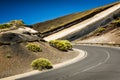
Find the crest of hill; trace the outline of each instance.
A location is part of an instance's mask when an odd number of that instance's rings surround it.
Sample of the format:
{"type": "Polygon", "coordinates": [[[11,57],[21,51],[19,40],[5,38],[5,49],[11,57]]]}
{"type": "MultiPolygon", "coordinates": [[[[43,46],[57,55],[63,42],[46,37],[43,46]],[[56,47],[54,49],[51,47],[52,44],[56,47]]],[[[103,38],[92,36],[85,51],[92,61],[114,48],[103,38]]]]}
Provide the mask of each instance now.
{"type": "Polygon", "coordinates": [[[69,27],[80,22],[89,18],[97,14],[98,13],[99,13],[115,5],[119,3],[120,2],[114,2],[116,3],[109,4],[101,7],[95,8],[91,10],[83,11],[85,12],[80,12],[68,15],[61,17],[51,20],[45,21],[46,22],[37,23],[32,25],[32,28],[38,31],[42,34],[43,34],[43,37],[54,33],[58,31],[69,27]]]}

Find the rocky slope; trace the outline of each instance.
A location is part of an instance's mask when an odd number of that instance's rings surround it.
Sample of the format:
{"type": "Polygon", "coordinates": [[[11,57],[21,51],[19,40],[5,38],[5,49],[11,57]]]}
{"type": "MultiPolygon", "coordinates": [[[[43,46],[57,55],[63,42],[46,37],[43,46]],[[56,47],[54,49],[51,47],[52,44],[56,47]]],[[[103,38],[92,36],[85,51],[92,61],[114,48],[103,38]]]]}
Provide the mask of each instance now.
{"type": "Polygon", "coordinates": [[[116,44],[120,44],[120,18],[118,18],[114,20],[107,24],[108,25],[102,26],[98,28],[94,31],[87,35],[81,38],[76,40],[75,42],[80,43],[101,43],[116,44]]]}

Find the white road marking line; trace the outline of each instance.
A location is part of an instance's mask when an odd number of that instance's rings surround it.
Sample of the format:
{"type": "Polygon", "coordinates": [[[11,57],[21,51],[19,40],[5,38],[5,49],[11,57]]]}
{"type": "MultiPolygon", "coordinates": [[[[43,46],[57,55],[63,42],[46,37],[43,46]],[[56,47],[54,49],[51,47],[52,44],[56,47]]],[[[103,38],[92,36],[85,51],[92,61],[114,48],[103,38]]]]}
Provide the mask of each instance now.
{"type": "Polygon", "coordinates": [[[84,72],[92,69],[96,67],[101,65],[102,64],[106,63],[109,59],[110,57],[110,53],[107,51],[106,50],[107,58],[102,62],[101,62],[96,65],[95,65],[83,70],[84,71],[80,71],[72,74],[71,76],[74,76],[82,72],[84,72]]]}
{"type": "Polygon", "coordinates": [[[102,64],[103,64],[108,61],[108,60],[110,57],[110,53],[107,51],[106,50],[107,58],[102,62],[101,62],[96,65],[95,65],[83,70],[82,72],[84,72],[94,68],[101,65],[102,64]]]}

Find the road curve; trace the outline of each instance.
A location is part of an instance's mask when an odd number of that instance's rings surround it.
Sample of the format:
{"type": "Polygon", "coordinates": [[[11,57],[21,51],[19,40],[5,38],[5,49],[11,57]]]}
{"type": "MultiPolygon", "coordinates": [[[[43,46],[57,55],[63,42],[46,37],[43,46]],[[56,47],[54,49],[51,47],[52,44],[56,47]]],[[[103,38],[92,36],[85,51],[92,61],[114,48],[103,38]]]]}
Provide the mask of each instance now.
{"type": "Polygon", "coordinates": [[[91,46],[86,46],[74,45],[74,48],[82,49],[88,52],[87,57],[81,61],[77,62],[67,66],[57,69],[43,73],[27,77],[26,77],[19,79],[16,80],[120,80],[120,49],[118,48],[101,47],[91,46]]]}

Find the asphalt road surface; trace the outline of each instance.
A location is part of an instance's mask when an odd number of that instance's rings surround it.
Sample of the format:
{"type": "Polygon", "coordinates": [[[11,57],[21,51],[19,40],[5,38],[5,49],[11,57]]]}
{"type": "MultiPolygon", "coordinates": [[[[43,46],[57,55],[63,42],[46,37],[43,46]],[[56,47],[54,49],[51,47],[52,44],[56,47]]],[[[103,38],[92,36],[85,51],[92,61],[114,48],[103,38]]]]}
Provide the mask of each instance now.
{"type": "Polygon", "coordinates": [[[116,48],[101,47],[89,46],[85,46],[75,45],[74,47],[79,49],[83,49],[83,50],[87,51],[87,56],[86,58],[82,60],[67,66],[57,69],[48,71],[49,72],[42,73],[35,75],[26,77],[19,79],[16,80],[120,80],[120,49],[116,48]]]}

